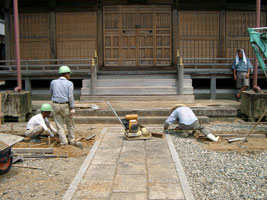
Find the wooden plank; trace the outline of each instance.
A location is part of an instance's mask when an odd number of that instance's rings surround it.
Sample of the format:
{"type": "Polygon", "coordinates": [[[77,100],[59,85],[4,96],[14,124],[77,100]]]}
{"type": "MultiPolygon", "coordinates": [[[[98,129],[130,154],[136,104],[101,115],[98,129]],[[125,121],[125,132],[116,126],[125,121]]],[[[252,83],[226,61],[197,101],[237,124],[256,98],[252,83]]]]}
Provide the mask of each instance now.
{"type": "Polygon", "coordinates": [[[52,154],[53,152],[53,148],[12,148],[12,150],[16,153],[45,153],[52,154]]]}
{"type": "Polygon", "coordinates": [[[219,46],[219,51],[218,56],[221,58],[225,58],[226,54],[226,32],[225,28],[226,30],[226,24],[225,26],[226,21],[225,16],[226,18],[226,14],[224,10],[222,10],[221,12],[220,10],[219,17],[219,44],[218,48],[219,46]]]}

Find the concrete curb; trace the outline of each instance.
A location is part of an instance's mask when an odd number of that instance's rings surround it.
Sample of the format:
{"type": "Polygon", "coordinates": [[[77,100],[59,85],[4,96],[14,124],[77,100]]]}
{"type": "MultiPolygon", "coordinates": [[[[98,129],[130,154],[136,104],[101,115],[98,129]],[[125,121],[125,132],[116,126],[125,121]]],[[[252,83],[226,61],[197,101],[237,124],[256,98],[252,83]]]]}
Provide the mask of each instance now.
{"type": "Polygon", "coordinates": [[[178,174],[181,184],[184,194],[186,200],[194,200],[194,197],[192,193],[191,189],[188,182],[184,171],[178,155],[175,148],[171,138],[171,136],[167,135],[166,136],[167,141],[172,157],[176,167],[176,170],[178,174]]]}
{"type": "Polygon", "coordinates": [[[103,136],[107,130],[107,128],[105,128],[101,131],[100,138],[100,139],[96,141],[89,153],[85,159],[80,169],[74,178],[71,184],[65,194],[62,200],[71,200],[75,192],[83,177],[93,158],[98,148],[103,137],[103,136]]]}

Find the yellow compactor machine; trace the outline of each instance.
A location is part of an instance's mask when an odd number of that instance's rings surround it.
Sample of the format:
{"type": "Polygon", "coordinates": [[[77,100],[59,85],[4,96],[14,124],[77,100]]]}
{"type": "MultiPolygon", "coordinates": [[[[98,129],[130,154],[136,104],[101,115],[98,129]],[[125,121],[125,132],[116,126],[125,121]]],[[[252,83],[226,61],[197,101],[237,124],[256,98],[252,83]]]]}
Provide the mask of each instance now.
{"type": "Polygon", "coordinates": [[[125,118],[121,120],[109,102],[107,100],[107,103],[110,108],[119,121],[123,127],[125,132],[125,136],[127,140],[142,140],[151,139],[152,135],[150,131],[149,131],[142,125],[138,123],[138,115],[136,114],[131,114],[125,115],[125,118]]]}

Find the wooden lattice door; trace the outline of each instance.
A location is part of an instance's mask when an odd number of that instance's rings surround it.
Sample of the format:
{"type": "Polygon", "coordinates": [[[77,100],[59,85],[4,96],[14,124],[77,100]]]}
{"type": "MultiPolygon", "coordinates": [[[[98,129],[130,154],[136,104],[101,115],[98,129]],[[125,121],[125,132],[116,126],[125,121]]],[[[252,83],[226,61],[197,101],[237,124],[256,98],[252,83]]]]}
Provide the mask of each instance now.
{"type": "Polygon", "coordinates": [[[170,6],[143,6],[140,5],[136,6],[110,6],[104,7],[104,54],[105,66],[150,66],[171,65],[171,11],[170,6]]]}

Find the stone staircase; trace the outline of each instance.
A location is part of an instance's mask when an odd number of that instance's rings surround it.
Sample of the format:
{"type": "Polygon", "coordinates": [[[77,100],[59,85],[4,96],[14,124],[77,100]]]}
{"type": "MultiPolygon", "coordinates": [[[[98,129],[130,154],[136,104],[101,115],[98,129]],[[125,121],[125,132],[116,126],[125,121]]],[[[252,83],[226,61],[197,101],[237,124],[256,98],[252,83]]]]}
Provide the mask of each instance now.
{"type": "MultiPolygon", "coordinates": [[[[143,96],[156,95],[160,96],[169,95],[178,95],[177,88],[178,85],[177,80],[177,76],[176,72],[151,72],[147,71],[145,72],[111,72],[99,73],[97,78],[96,89],[96,96],[143,96]]],[[[82,84],[81,93],[81,100],[85,101],[90,99],[91,91],[91,83],[89,78],[83,80],[82,84]]],[[[183,95],[193,95],[192,78],[185,74],[183,83],[184,89],[183,95]]]]}
{"type": "MultiPolygon", "coordinates": [[[[237,117],[237,108],[226,106],[209,106],[207,107],[192,107],[192,109],[199,119],[200,123],[209,123],[209,121],[220,120],[228,121],[233,119],[237,117]]],[[[119,122],[112,112],[108,109],[103,110],[83,109],[77,109],[75,117],[75,123],[80,124],[119,124],[119,122]]],[[[144,124],[163,124],[164,122],[170,114],[170,109],[121,109],[116,111],[120,118],[124,118],[125,114],[138,114],[139,118],[138,119],[139,123],[144,124]]]]}

